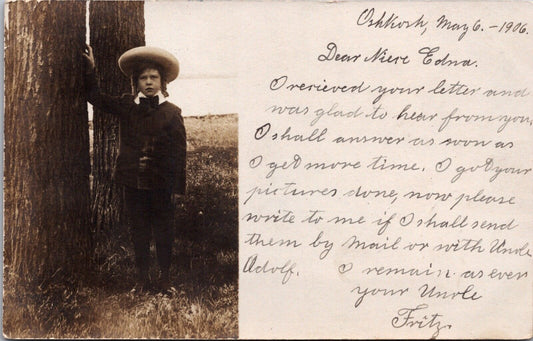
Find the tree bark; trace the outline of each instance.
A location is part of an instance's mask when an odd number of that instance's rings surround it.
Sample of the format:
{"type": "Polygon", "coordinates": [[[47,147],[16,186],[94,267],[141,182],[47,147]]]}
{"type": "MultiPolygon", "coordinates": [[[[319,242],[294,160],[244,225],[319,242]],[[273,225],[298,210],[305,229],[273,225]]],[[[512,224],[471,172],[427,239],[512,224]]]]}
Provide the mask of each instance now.
{"type": "Polygon", "coordinates": [[[8,3],[8,20],[5,37],[5,211],[5,253],[6,273],[16,275],[21,284],[48,281],[66,276],[73,278],[86,273],[91,256],[89,217],[89,155],[87,107],[84,92],[84,61],[82,55],[86,38],[85,15],[85,3],[80,1],[19,1],[8,3]]]}
{"type": "MultiPolygon", "coordinates": [[[[144,26],[144,1],[91,1],[89,11],[90,42],[93,47],[101,90],[106,93],[114,95],[131,92],[130,80],[122,74],[117,63],[119,56],[130,48],[145,45],[144,26]]],[[[112,174],[118,152],[119,140],[119,131],[117,118],[107,113],[94,109],[93,116],[94,135],[93,140],[93,155],[92,214],[96,229],[99,236],[104,232],[108,235],[122,232],[120,221],[123,209],[122,190],[112,182],[112,174]]]]}

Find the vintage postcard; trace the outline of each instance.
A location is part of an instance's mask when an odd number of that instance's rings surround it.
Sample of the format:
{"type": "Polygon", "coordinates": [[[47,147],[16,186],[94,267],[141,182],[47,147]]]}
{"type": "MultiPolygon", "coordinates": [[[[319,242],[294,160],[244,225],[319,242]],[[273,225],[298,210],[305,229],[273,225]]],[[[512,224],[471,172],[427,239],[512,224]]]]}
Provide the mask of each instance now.
{"type": "Polygon", "coordinates": [[[403,2],[337,1],[192,2],[180,1],[15,1],[5,4],[5,95],[3,332],[6,338],[75,338],[412,339],[527,339],[533,337],[533,114],[532,6],[530,2],[504,1],[403,2]]]}

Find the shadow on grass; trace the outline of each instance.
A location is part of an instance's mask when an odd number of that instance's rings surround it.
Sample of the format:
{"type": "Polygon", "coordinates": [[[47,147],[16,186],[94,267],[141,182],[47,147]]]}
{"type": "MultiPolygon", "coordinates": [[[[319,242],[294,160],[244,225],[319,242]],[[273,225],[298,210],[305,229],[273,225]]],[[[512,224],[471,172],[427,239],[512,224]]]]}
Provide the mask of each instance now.
{"type": "MultiPolygon", "coordinates": [[[[135,277],[134,257],[127,227],[123,225],[113,231],[102,231],[96,241],[95,269],[88,271],[87,281],[57,280],[42,286],[31,284],[9,272],[9,268],[4,268],[4,332],[7,337],[28,338],[233,338],[238,336],[238,248],[237,149],[236,145],[237,125],[236,115],[224,117],[213,117],[185,120],[195,139],[187,158],[187,195],[175,203],[175,231],[170,278],[174,290],[165,295],[155,292],[131,293],[135,277]]],[[[151,249],[151,276],[154,280],[158,275],[154,244],[151,249]]]]}

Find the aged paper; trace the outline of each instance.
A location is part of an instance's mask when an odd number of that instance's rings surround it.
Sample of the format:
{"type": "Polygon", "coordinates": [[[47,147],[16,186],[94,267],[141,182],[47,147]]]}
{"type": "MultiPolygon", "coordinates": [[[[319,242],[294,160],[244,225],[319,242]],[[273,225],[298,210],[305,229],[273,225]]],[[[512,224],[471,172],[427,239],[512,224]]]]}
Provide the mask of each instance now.
{"type": "Polygon", "coordinates": [[[430,2],[269,3],[238,4],[242,33],[237,54],[240,62],[238,102],[240,106],[240,221],[239,308],[240,338],[529,338],[532,334],[532,231],[533,213],[532,80],[533,72],[531,23],[533,8],[529,2],[430,2]]]}
{"type": "MultiPolygon", "coordinates": [[[[4,251],[4,334],[9,337],[42,338],[190,338],[297,339],[525,339],[533,336],[532,226],[533,222],[533,84],[532,3],[523,1],[385,2],[334,2],[146,1],[144,5],[146,44],[164,47],[180,60],[180,78],[169,85],[170,101],[182,107],[188,134],[188,192],[179,205],[171,292],[137,292],[134,287],[133,251],[125,238],[114,234],[99,245],[105,252],[97,270],[87,273],[97,284],[72,288],[69,281],[52,280],[80,247],[71,238],[57,248],[40,248],[28,243],[9,243],[33,226],[26,217],[37,219],[47,234],[58,225],[47,218],[69,213],[78,220],[80,207],[70,209],[58,184],[74,190],[69,195],[79,198],[89,193],[88,172],[83,173],[86,194],[53,171],[80,169],[80,165],[52,163],[82,159],[74,147],[65,159],[59,152],[77,136],[89,163],[85,122],[83,134],[56,134],[59,127],[71,127],[49,99],[65,98],[86,108],[80,85],[69,86],[71,79],[81,81],[83,40],[94,41],[105,22],[83,25],[83,6],[73,16],[72,2],[20,1],[10,14],[24,24],[7,23],[11,46],[20,46],[21,59],[7,48],[6,111],[6,165],[22,159],[6,172],[7,245],[39,266],[43,254],[57,262],[35,289],[14,270],[14,256],[4,251]],[[65,47],[71,56],[47,48],[50,36],[60,46],[79,43],[80,52],[65,47]],[[48,164],[34,162],[38,151],[57,151],[48,164]],[[25,103],[45,99],[26,121],[25,103]],[[78,30],[76,38],[61,33],[69,21],[78,30]],[[54,193],[53,197],[31,190],[37,184],[54,193]],[[39,140],[13,137],[30,135],[37,127],[39,140]],[[50,61],[32,50],[54,52],[50,61]],[[48,134],[44,128],[52,121],[56,130],[48,134]],[[52,29],[40,30],[44,19],[52,29]],[[21,78],[18,65],[30,76],[21,78]],[[21,193],[31,199],[14,201],[21,193]],[[16,32],[29,39],[19,41],[16,32]]],[[[63,234],[51,234],[50,240],[63,242],[63,234]]],[[[124,28],[125,20],[105,19],[124,28]]],[[[20,266],[22,273],[33,275],[29,267],[20,266]]]]}

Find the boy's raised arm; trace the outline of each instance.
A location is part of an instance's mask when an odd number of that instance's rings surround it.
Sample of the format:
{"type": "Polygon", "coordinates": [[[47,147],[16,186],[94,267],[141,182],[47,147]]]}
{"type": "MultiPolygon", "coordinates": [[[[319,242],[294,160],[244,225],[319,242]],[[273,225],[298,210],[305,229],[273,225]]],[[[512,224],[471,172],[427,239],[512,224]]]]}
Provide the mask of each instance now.
{"type": "Polygon", "coordinates": [[[86,69],[85,67],[86,78],[85,85],[86,89],[87,99],[93,106],[105,112],[110,113],[115,115],[119,115],[123,109],[123,105],[120,97],[107,95],[108,94],[101,93],[96,75],[95,61],[91,45],[87,45],[86,50],[82,53],[85,59],[86,69]]]}

